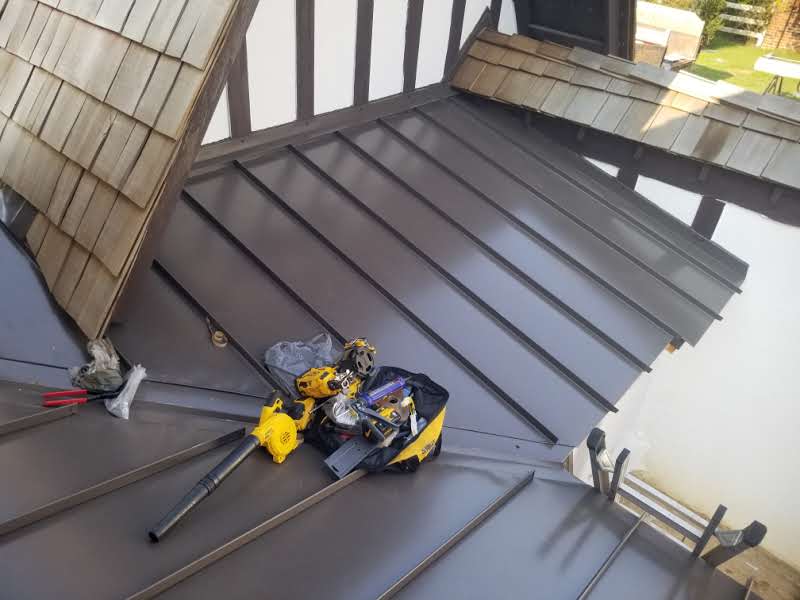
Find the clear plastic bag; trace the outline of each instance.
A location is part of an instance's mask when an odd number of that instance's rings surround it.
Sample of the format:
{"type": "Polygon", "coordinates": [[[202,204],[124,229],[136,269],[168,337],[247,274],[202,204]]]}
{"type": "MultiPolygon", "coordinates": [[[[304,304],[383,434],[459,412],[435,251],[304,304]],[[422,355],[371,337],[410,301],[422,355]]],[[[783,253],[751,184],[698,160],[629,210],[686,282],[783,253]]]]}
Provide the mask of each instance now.
{"type": "Polygon", "coordinates": [[[294,386],[296,377],[313,368],[336,363],[340,358],[342,349],[331,337],[329,333],[320,333],[306,341],[282,341],[275,344],[265,352],[264,361],[269,371],[282,386],[284,391],[292,398],[300,398],[294,386]]]}
{"type": "Polygon", "coordinates": [[[146,370],[140,365],[135,365],[129,372],[124,387],[116,397],[105,400],[105,407],[112,415],[126,420],[129,419],[130,407],[140,384],[146,376],[146,370]]]}
{"type": "Polygon", "coordinates": [[[72,383],[75,387],[93,392],[108,392],[118,390],[124,383],[120,370],[119,358],[113,346],[109,340],[103,339],[90,340],[87,344],[87,350],[92,359],[89,363],[79,367],[73,367],[69,369],[69,375],[72,383]]]}

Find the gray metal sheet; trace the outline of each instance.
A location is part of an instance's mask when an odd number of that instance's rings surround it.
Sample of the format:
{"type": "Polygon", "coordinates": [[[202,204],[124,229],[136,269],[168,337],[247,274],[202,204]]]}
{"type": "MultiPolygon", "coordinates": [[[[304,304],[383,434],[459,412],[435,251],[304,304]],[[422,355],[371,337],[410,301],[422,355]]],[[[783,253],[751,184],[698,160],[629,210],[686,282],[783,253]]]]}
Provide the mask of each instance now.
{"type": "MultiPolygon", "coordinates": [[[[306,339],[324,330],[324,326],[300,306],[250,258],[185,201],[179,201],[159,251],[158,259],[171,276],[231,334],[259,364],[263,364],[263,353],[276,342],[288,339],[306,339]]],[[[221,181],[215,180],[202,187],[202,194],[216,196],[215,186],[232,181],[224,176],[221,181]]],[[[238,203],[229,203],[227,208],[233,213],[238,203]]],[[[192,186],[189,190],[193,193],[199,188],[192,186]]]]}
{"type": "MultiPolygon", "coordinates": [[[[551,367],[539,356],[463,295],[372,219],[291,155],[279,153],[273,158],[246,165],[248,169],[327,239],[456,349],[481,371],[555,434],[562,443],[577,444],[585,437],[590,422],[597,422],[606,411],[600,407],[567,376],[551,367]]],[[[372,193],[386,193],[380,187],[372,193]]]]}
{"type": "Polygon", "coordinates": [[[506,175],[452,137],[411,117],[393,117],[389,122],[429,155],[435,157],[510,214],[582,263],[626,296],[649,309],[653,315],[665,322],[689,342],[695,344],[713,320],[711,316],[682,296],[676,291],[636,265],[614,249],[506,175]]]}
{"type": "Polygon", "coordinates": [[[434,122],[441,124],[470,144],[477,147],[545,197],[595,232],[609,240],[670,282],[674,286],[715,311],[719,311],[731,296],[731,289],[652,236],[642,227],[614,211],[568,178],[542,164],[532,161],[530,156],[486,128],[477,128],[467,119],[452,119],[449,112],[442,116],[423,108],[420,113],[433,115],[434,122]]]}
{"type": "Polygon", "coordinates": [[[445,113],[456,118],[467,118],[471,126],[491,134],[488,123],[513,143],[519,144],[539,160],[545,161],[596,193],[611,207],[634,219],[649,230],[735,285],[740,285],[747,273],[747,264],[717,245],[694,232],[683,223],[642,196],[627,188],[615,178],[608,176],[573,152],[535,131],[530,131],[522,125],[520,116],[497,104],[476,100],[477,106],[462,99],[431,105],[438,115],[445,113]]]}
{"type": "Polygon", "coordinates": [[[263,398],[202,388],[169,384],[144,380],[137,392],[137,402],[142,401],[162,405],[167,405],[179,411],[227,419],[236,419],[251,422],[256,422],[264,402],[263,398]]]}
{"type": "Polygon", "coordinates": [[[444,453],[437,460],[422,467],[413,476],[397,475],[367,476],[165,593],[163,598],[213,598],[228,597],[247,598],[269,596],[291,598],[375,598],[448,539],[482,510],[527,474],[529,468],[444,453]]]}
{"type": "Polygon", "coordinates": [[[671,336],[633,308],[533,238],[527,236],[468,188],[458,183],[417,153],[409,152],[408,148],[375,124],[346,132],[347,138],[423,196],[446,215],[518,267],[523,272],[597,327],[645,364],[650,364],[670,340],[671,336]]]}
{"type": "Polygon", "coordinates": [[[35,265],[28,256],[11,238],[9,232],[0,225],[0,270],[3,280],[0,300],[0,358],[34,362],[62,367],[76,366],[85,362],[84,341],[72,323],[68,322],[49,295],[35,265]]]}
{"type": "Polygon", "coordinates": [[[591,488],[578,482],[566,483],[543,480],[537,476],[531,484],[481,527],[419,577],[398,596],[403,599],[424,598],[534,598],[573,599],[577,596],[635,520],[634,516],[611,504],[591,488]]]}
{"type": "MultiPolygon", "coordinates": [[[[147,539],[147,531],[188,490],[233,448],[226,446],[9,535],[0,543],[0,596],[7,598],[119,599],[130,595],[320,489],[331,482],[318,453],[310,447],[301,448],[282,465],[275,465],[265,452],[256,452],[211,496],[199,506],[159,544],[154,545],[147,539]]],[[[162,454],[170,451],[162,439],[144,433],[142,437],[162,454]]],[[[242,597],[235,577],[226,583],[228,597],[242,597]]],[[[307,565],[298,559],[297,565],[305,569],[307,565]]]]}
{"type": "Polygon", "coordinates": [[[200,442],[235,429],[232,424],[187,415],[181,421],[181,428],[168,420],[164,409],[134,404],[131,410],[131,419],[127,421],[111,417],[101,405],[89,405],[81,407],[77,415],[47,424],[9,434],[0,438],[0,471],[4,475],[6,489],[13,489],[13,494],[0,494],[0,521],[6,521],[47,503],[76,492],[200,442]]]}
{"type": "Polygon", "coordinates": [[[54,367],[38,364],[4,359],[0,359],[0,379],[12,382],[26,384],[41,385],[56,388],[66,388],[71,386],[67,369],[64,367],[54,367]]]}
{"type": "Polygon", "coordinates": [[[0,424],[30,415],[45,410],[40,406],[41,400],[38,391],[27,388],[8,382],[0,381],[0,424]]]}
{"type": "Polygon", "coordinates": [[[302,148],[302,152],[319,167],[343,186],[365,206],[454,278],[465,286],[566,367],[612,402],[621,396],[640,373],[638,368],[512,274],[455,229],[438,214],[396,183],[367,163],[338,139],[328,138],[302,148]],[[383,189],[382,194],[376,194],[375,189],[383,189]]]}
{"type": "Polygon", "coordinates": [[[162,273],[151,269],[135,289],[131,288],[126,296],[123,310],[116,312],[108,333],[119,351],[133,364],[141,362],[147,369],[149,380],[160,381],[259,396],[263,398],[272,389],[246,360],[230,345],[224,348],[217,348],[211,343],[209,330],[202,313],[189,303],[162,273]],[[163,335],[168,331],[174,331],[175,335],[163,335]]]}
{"type": "MultiPolygon", "coordinates": [[[[419,329],[374,288],[237,171],[229,170],[224,175],[224,186],[216,179],[212,185],[202,182],[195,183],[188,189],[198,202],[301,297],[337,331],[346,336],[366,335],[378,348],[378,363],[402,366],[408,370],[428,373],[449,390],[451,397],[447,424],[541,441],[546,441],[490,392],[479,380],[419,329]]],[[[269,306],[261,302],[259,311],[252,313],[241,309],[239,296],[230,299],[228,311],[244,325],[252,327],[269,314],[269,306]]],[[[207,242],[201,237],[196,243],[200,247],[207,242]]],[[[203,273],[195,275],[202,280],[203,273]]]]}
{"type": "Polygon", "coordinates": [[[590,595],[591,600],[639,600],[642,596],[642,590],[647,588],[649,597],[673,600],[741,600],[744,596],[744,589],[721,571],[708,566],[703,560],[690,558],[690,552],[648,526],[639,528],[600,580],[590,595]]]}

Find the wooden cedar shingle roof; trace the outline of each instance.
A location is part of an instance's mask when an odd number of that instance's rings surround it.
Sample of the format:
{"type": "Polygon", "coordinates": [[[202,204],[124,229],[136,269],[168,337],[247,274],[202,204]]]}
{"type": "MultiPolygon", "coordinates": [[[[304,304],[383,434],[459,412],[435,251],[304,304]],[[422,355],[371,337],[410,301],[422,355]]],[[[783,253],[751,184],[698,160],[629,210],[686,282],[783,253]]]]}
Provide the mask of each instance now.
{"type": "Polygon", "coordinates": [[[39,211],[27,237],[50,291],[89,337],[95,337],[103,328],[118,291],[131,265],[169,166],[174,159],[191,112],[235,0],[4,0],[0,0],[0,177],[39,211]]]}
{"type": "Polygon", "coordinates": [[[791,187],[800,188],[800,102],[787,98],[753,93],[724,82],[714,82],[683,72],[678,73],[591,52],[581,48],[570,48],[517,35],[509,36],[485,29],[469,49],[468,55],[455,74],[452,85],[472,93],[572,121],[678,154],[712,163],[791,187]]]}

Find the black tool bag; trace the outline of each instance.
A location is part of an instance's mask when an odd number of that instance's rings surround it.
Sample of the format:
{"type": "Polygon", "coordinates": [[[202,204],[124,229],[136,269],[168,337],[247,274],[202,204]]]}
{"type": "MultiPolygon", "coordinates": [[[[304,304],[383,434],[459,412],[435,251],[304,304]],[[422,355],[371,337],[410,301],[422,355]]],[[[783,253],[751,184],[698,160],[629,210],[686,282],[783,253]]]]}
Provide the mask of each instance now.
{"type": "MultiPolygon", "coordinates": [[[[385,366],[379,368],[367,383],[364,392],[377,388],[399,377],[406,379],[406,385],[412,389],[417,418],[424,417],[427,427],[444,409],[449,397],[448,391],[423,374],[414,374],[397,367],[385,366]]],[[[414,471],[420,464],[416,456],[395,464],[388,465],[403,449],[411,444],[424,431],[423,427],[414,438],[398,436],[391,444],[384,448],[377,449],[366,457],[357,467],[372,472],[385,470],[414,471]]],[[[335,452],[343,443],[341,437],[336,433],[321,426],[321,419],[317,418],[312,428],[311,435],[306,435],[306,440],[328,454],[335,452]]],[[[429,457],[433,458],[438,455],[441,449],[441,436],[439,436],[436,446],[429,457]]]]}

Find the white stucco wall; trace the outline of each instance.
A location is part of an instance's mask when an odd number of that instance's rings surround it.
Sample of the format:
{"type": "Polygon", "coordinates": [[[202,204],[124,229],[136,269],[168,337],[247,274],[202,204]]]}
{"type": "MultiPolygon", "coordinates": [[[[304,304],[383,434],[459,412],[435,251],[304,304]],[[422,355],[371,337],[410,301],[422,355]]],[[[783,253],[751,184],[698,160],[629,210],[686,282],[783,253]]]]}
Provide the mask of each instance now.
{"type": "MultiPolygon", "coordinates": [[[[797,510],[800,487],[800,454],[796,442],[800,428],[800,409],[796,370],[800,362],[796,344],[800,337],[800,229],[784,225],[733,205],[727,205],[712,239],[750,264],[742,295],[735,295],[722,311],[723,321],[714,323],[696,347],[686,345],[674,354],[663,353],[653,366],[653,373],[642,375],[619,404],[620,412],[608,415],[600,425],[605,430],[613,458],[623,446],[633,451],[632,468],[645,470],[648,477],[660,489],[709,515],[720,503],[729,507],[724,524],[737,529],[757,519],[769,527],[763,547],[796,567],[800,567],[800,528],[797,510]]],[[[636,189],[683,220],[690,222],[699,199],[665,184],[641,179],[636,189]]],[[[588,456],[583,446],[574,459],[579,475],[589,481],[588,456]]]]}
{"type": "MultiPolygon", "coordinates": [[[[260,0],[247,37],[252,129],[257,130],[293,121],[296,116],[295,0],[260,0]]],[[[352,105],[353,93],[357,0],[315,0],[315,113],[319,114],[352,105]]],[[[376,0],[374,7],[369,98],[373,100],[402,92],[403,84],[403,62],[407,0],[376,0]]],[[[416,83],[419,88],[442,80],[450,25],[452,0],[430,0],[424,3],[416,83]]],[[[227,113],[227,100],[222,97],[203,142],[204,144],[230,136],[227,113]]],[[[467,0],[462,35],[463,44],[491,0],[467,0]]],[[[499,29],[507,33],[517,32],[513,0],[503,0],[499,29]]]]}

